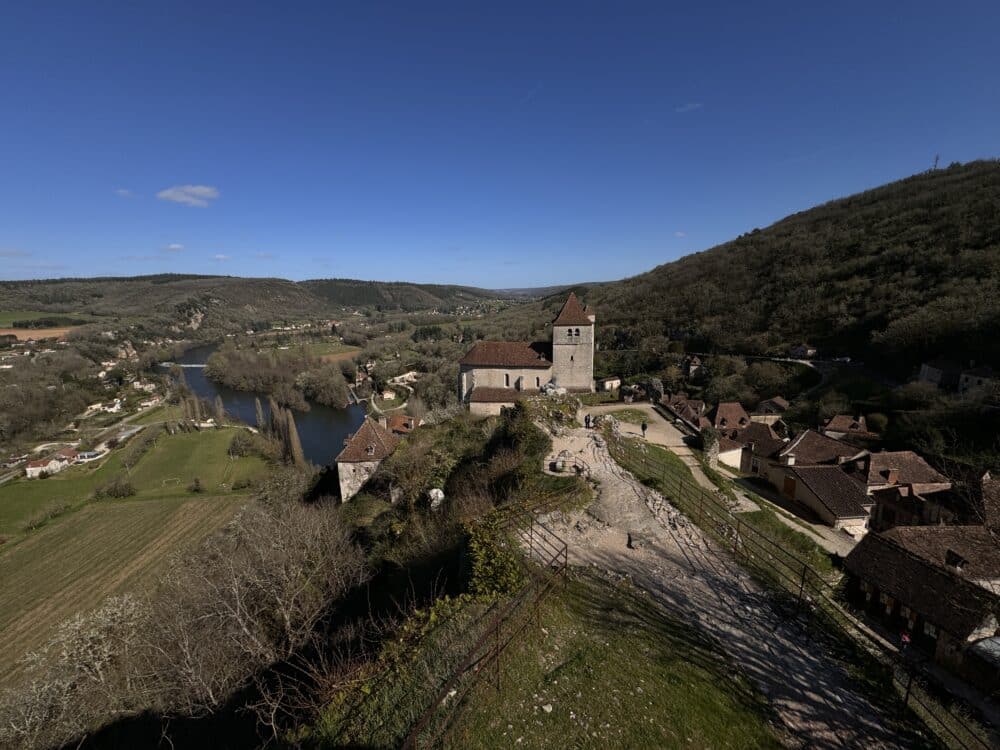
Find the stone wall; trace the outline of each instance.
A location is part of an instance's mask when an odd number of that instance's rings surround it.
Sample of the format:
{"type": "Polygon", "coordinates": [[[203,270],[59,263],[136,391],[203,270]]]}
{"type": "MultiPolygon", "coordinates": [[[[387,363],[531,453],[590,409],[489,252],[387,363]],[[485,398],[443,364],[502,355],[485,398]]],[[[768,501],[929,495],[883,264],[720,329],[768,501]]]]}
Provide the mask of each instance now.
{"type": "Polygon", "coordinates": [[[552,379],[552,373],[550,368],[514,368],[471,366],[462,366],[459,377],[459,390],[460,400],[465,401],[473,388],[484,387],[517,389],[520,380],[520,390],[526,392],[536,392],[552,379]]]}
{"type": "Polygon", "coordinates": [[[370,462],[342,462],[337,464],[338,476],[341,498],[342,502],[349,500],[356,495],[363,485],[376,471],[380,463],[378,460],[370,462]]]}

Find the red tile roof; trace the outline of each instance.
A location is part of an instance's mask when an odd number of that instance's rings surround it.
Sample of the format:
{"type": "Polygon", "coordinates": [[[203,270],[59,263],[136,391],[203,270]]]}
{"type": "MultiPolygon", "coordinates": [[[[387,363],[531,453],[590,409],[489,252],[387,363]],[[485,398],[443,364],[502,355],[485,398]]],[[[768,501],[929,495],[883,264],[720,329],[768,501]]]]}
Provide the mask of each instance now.
{"type": "Polygon", "coordinates": [[[748,415],[739,402],[721,402],[710,413],[709,417],[714,427],[718,429],[737,429],[745,427],[749,425],[751,421],[748,415]]]}
{"type": "Polygon", "coordinates": [[[806,430],[799,435],[784,447],[779,453],[779,457],[790,455],[794,456],[796,464],[803,465],[838,463],[840,459],[852,457],[858,453],[858,448],[820,434],[812,430],[806,430]]]}
{"type": "Polygon", "coordinates": [[[921,485],[941,485],[950,484],[949,480],[930,466],[917,454],[912,451],[886,451],[882,452],[863,454],[857,462],[852,462],[851,469],[859,473],[868,486],[874,486],[898,484],[921,485]]]}
{"type": "Polygon", "coordinates": [[[400,441],[399,437],[389,432],[379,424],[367,417],[360,428],[345,441],[345,446],[335,459],[336,463],[349,463],[370,462],[383,460],[393,453],[400,441]]]}
{"type": "Polygon", "coordinates": [[[973,581],[984,577],[995,578],[1000,574],[1000,553],[993,535],[985,527],[969,526],[928,526],[924,527],[898,527],[882,532],[868,533],[844,560],[845,567],[850,573],[874,585],[903,604],[915,610],[936,626],[963,641],[979,627],[989,614],[1000,615],[1000,599],[993,593],[973,581]],[[944,565],[950,549],[966,561],[960,574],[944,565]]]}
{"type": "Polygon", "coordinates": [[[865,518],[868,514],[863,506],[872,504],[861,484],[849,477],[839,466],[794,466],[787,469],[799,479],[836,518],[865,518]]]}
{"type": "Polygon", "coordinates": [[[480,341],[460,360],[460,365],[465,365],[489,367],[510,367],[546,369],[551,367],[551,345],[541,342],[530,343],[519,342],[480,341]]]}
{"type": "Polygon", "coordinates": [[[472,389],[469,399],[471,402],[480,403],[512,403],[522,398],[526,395],[524,392],[513,389],[493,387],[480,387],[472,389]]]}
{"type": "Polygon", "coordinates": [[[865,416],[853,417],[849,415],[835,415],[828,420],[824,426],[824,430],[828,431],[848,433],[864,433],[868,432],[865,416]]]}
{"type": "Polygon", "coordinates": [[[553,324],[557,326],[567,325],[578,326],[589,326],[595,324],[590,319],[589,314],[589,310],[584,308],[580,303],[575,294],[571,292],[559,313],[553,324]]]}
{"type": "Polygon", "coordinates": [[[392,415],[388,421],[388,428],[391,432],[399,434],[407,434],[417,427],[417,420],[413,417],[402,415],[392,415]]]}

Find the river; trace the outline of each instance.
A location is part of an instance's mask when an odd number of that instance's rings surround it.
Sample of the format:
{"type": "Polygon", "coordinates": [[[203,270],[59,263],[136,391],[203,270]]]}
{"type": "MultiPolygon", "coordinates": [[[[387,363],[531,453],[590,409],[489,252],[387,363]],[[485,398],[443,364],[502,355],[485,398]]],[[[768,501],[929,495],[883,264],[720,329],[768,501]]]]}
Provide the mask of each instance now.
{"type": "MultiPolygon", "coordinates": [[[[344,440],[363,423],[366,408],[362,405],[352,405],[342,409],[310,402],[310,410],[305,412],[295,411],[295,418],[305,458],[320,467],[330,465],[343,447],[344,440]]],[[[184,376],[191,391],[201,398],[213,403],[217,395],[221,396],[226,412],[250,425],[256,425],[255,398],[260,398],[267,419],[269,415],[267,394],[235,390],[209,380],[203,368],[183,368],[184,376]]],[[[217,345],[204,345],[187,350],[184,355],[175,361],[179,364],[204,364],[217,345]]]]}

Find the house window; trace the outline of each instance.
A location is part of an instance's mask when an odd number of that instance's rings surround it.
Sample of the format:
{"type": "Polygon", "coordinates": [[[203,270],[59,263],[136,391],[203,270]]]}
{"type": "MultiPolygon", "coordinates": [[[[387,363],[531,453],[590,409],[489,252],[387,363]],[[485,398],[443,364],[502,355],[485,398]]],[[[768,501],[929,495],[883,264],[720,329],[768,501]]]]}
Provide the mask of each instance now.
{"type": "Polygon", "coordinates": [[[574,360],[574,356],[572,354],[571,356],[571,362],[575,361],[574,360]]]}
{"type": "Polygon", "coordinates": [[[932,623],[924,621],[924,633],[928,636],[932,638],[937,638],[938,634],[937,628],[932,623]]]}
{"type": "Polygon", "coordinates": [[[540,388],[540,377],[536,377],[536,388],[540,388]]]}
{"type": "Polygon", "coordinates": [[[510,377],[509,373],[505,373],[504,376],[504,383],[505,387],[509,388],[510,386],[510,377]]]}
{"type": "Polygon", "coordinates": [[[576,328],[578,329],[575,329],[574,334],[575,337],[579,337],[580,335],[580,329],[576,328]]]}

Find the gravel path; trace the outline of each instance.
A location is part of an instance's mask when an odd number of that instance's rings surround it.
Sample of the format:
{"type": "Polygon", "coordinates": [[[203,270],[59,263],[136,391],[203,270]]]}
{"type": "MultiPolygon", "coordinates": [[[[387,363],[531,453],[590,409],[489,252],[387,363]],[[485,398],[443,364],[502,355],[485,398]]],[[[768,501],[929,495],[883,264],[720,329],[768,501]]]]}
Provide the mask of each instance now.
{"type": "Polygon", "coordinates": [[[592,432],[576,428],[553,440],[554,453],[567,450],[589,462],[593,479],[599,482],[597,497],[587,513],[578,513],[551,524],[568,542],[570,564],[597,567],[630,576],[634,583],[657,598],[681,619],[692,623],[714,638],[721,649],[767,697],[800,748],[895,748],[912,746],[910,741],[895,734],[890,720],[873,707],[839,665],[824,654],[797,622],[786,620],[772,605],[768,596],[732,558],[709,540],[660,494],[642,484],[620,467],[592,432]]]}

